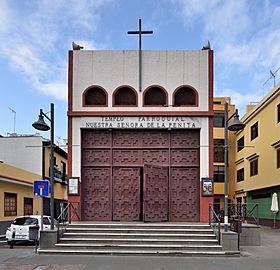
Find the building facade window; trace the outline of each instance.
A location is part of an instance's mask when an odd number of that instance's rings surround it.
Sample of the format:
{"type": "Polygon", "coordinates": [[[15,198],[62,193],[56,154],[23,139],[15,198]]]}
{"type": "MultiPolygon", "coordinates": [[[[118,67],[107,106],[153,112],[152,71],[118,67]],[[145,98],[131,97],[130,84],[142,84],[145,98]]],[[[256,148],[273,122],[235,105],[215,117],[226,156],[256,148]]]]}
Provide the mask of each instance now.
{"type": "Polygon", "coordinates": [[[222,139],[214,139],[214,162],[224,162],[224,140],[222,139]]]}
{"type": "Polygon", "coordinates": [[[241,151],[244,147],[244,136],[240,138],[237,142],[237,152],[241,151]]]}
{"type": "Polygon", "coordinates": [[[135,90],[130,87],[126,86],[122,86],[115,90],[115,91],[113,95],[113,105],[118,106],[137,106],[137,95],[135,90]]]}
{"type": "Polygon", "coordinates": [[[33,198],[24,198],[24,215],[33,215],[33,198]]]}
{"type": "Polygon", "coordinates": [[[224,118],[224,114],[222,113],[214,113],[214,127],[224,127],[225,125],[224,118]]]}
{"type": "Polygon", "coordinates": [[[83,105],[86,106],[105,106],[109,105],[107,103],[108,98],[107,97],[107,93],[102,87],[98,86],[92,86],[85,90],[85,91],[83,95],[83,105]]]}
{"type": "Polygon", "coordinates": [[[254,176],[258,174],[258,159],[257,159],[250,161],[250,176],[254,176]]]}
{"type": "Polygon", "coordinates": [[[277,123],[279,123],[280,121],[280,104],[278,104],[277,107],[277,123]]]}
{"type": "Polygon", "coordinates": [[[224,166],[214,166],[214,182],[224,182],[224,166]]]}
{"type": "Polygon", "coordinates": [[[144,91],[143,97],[144,95],[143,101],[143,105],[146,106],[167,106],[168,102],[167,98],[167,94],[165,90],[164,91],[161,87],[155,86],[153,86],[144,91]]]}
{"type": "Polygon", "coordinates": [[[17,214],[17,194],[13,193],[6,193],[5,191],[4,196],[4,216],[16,216],[17,214]]]}
{"type": "Polygon", "coordinates": [[[188,86],[181,86],[181,87],[175,90],[174,94],[173,105],[176,106],[195,106],[199,105],[197,103],[198,98],[196,90],[188,86]]]}
{"type": "Polygon", "coordinates": [[[277,149],[276,154],[277,152],[277,168],[280,168],[280,149],[277,149]]]}
{"type": "Polygon", "coordinates": [[[245,181],[244,180],[244,168],[240,168],[242,169],[237,170],[237,182],[245,181]]]}
{"type": "Polygon", "coordinates": [[[255,124],[251,126],[251,141],[258,137],[258,122],[255,123],[255,124]]]}

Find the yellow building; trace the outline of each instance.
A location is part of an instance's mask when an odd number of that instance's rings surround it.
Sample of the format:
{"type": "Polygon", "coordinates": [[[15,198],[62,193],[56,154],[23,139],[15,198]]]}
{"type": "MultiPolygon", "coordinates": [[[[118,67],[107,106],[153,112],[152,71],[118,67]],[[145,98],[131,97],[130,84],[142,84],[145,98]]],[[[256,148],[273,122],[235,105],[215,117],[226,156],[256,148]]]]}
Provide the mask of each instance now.
{"type": "MultiPolygon", "coordinates": [[[[17,216],[27,214],[41,214],[41,205],[38,204],[38,199],[33,196],[33,184],[34,180],[39,180],[43,179],[50,180],[50,152],[49,141],[37,135],[32,136],[16,136],[0,137],[0,163],[0,208],[2,204],[0,212],[0,235],[5,228],[7,224],[17,216]]],[[[57,145],[54,150],[54,197],[55,217],[58,217],[64,207],[66,206],[68,197],[67,194],[68,189],[67,182],[67,153],[57,145]]],[[[44,197],[43,204],[45,215],[50,215],[50,197],[44,197]]]]}
{"type": "MultiPolygon", "coordinates": [[[[228,104],[228,117],[235,113],[235,106],[231,102],[230,97],[215,97],[213,102],[214,104],[214,129],[213,133],[214,141],[214,198],[215,211],[219,211],[220,209],[224,209],[224,143],[224,128],[225,124],[224,120],[225,104],[226,100],[228,104]]],[[[229,131],[228,135],[229,141],[229,179],[231,175],[234,159],[234,152],[230,150],[235,149],[235,137],[233,133],[229,131]]],[[[231,182],[229,181],[229,203],[232,197],[230,193],[231,187],[231,182]]]]}
{"type": "Polygon", "coordinates": [[[16,216],[24,215],[41,214],[41,209],[40,198],[33,196],[33,184],[34,180],[39,180],[41,176],[6,164],[0,162],[0,208],[1,206],[0,215],[0,234],[4,234],[6,228],[16,216]]]}
{"type": "MultiPolygon", "coordinates": [[[[272,195],[275,191],[280,196],[280,84],[277,84],[256,106],[247,106],[247,111],[241,120],[246,126],[244,130],[237,133],[236,139],[235,160],[235,168],[232,173],[230,181],[234,183],[231,188],[231,193],[233,193],[237,202],[249,204],[259,204],[258,215],[259,215],[261,224],[272,225],[273,215],[270,210],[272,195]]],[[[280,221],[280,215],[278,211],[276,218],[280,221]]]]}

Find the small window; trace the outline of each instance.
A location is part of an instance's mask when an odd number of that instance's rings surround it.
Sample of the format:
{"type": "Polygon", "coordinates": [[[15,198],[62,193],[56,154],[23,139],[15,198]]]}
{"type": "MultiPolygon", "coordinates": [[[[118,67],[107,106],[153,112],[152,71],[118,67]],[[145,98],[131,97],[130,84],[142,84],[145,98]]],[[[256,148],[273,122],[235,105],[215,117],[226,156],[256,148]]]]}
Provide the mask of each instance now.
{"type": "Polygon", "coordinates": [[[16,218],[13,223],[13,224],[18,225],[34,225],[38,224],[38,220],[37,218],[27,217],[19,217],[21,218],[16,218]]]}
{"type": "Polygon", "coordinates": [[[241,151],[244,147],[244,136],[240,138],[237,142],[237,152],[241,151]]]}
{"type": "Polygon", "coordinates": [[[51,224],[49,218],[47,217],[43,217],[43,224],[46,225],[50,225],[51,224]]]}
{"type": "Polygon", "coordinates": [[[137,102],[136,91],[129,87],[121,87],[116,90],[113,96],[114,96],[114,104],[112,105],[123,106],[136,106],[137,104],[137,102]]]}
{"type": "Polygon", "coordinates": [[[220,101],[213,101],[213,104],[220,105],[223,103],[220,101]]]}
{"type": "Polygon", "coordinates": [[[174,102],[174,106],[196,106],[197,104],[197,94],[195,90],[190,87],[186,86],[182,86],[177,90],[175,91],[174,102]]]}
{"type": "Polygon", "coordinates": [[[277,107],[277,123],[279,123],[280,121],[280,104],[278,104],[277,107]]]}
{"type": "Polygon", "coordinates": [[[237,170],[237,182],[245,181],[244,180],[244,168],[240,168],[242,169],[237,170]]]}
{"type": "Polygon", "coordinates": [[[224,118],[224,114],[220,113],[214,113],[214,127],[224,127],[225,125],[224,118]]]}
{"type": "Polygon", "coordinates": [[[255,123],[255,124],[251,126],[251,141],[258,137],[258,122],[255,123]]]}
{"type": "Polygon", "coordinates": [[[258,174],[258,159],[256,159],[250,162],[250,176],[254,176],[258,174]]]}
{"type": "Polygon", "coordinates": [[[280,149],[277,149],[277,168],[280,168],[280,149]]]}
{"type": "Polygon", "coordinates": [[[224,140],[222,139],[214,139],[214,162],[224,162],[224,140]]]}
{"type": "Polygon", "coordinates": [[[24,198],[24,215],[32,215],[33,213],[33,198],[24,198]]]}
{"type": "Polygon", "coordinates": [[[153,106],[166,106],[167,104],[167,95],[165,91],[161,88],[155,86],[148,89],[144,92],[144,105],[153,106]]]}
{"type": "Polygon", "coordinates": [[[94,86],[89,88],[84,92],[84,105],[87,106],[107,106],[107,92],[102,88],[98,86],[94,86]]]}
{"type": "Polygon", "coordinates": [[[224,182],[224,166],[214,166],[214,182],[224,182]]]}
{"type": "Polygon", "coordinates": [[[11,193],[6,193],[5,191],[4,196],[4,216],[16,216],[17,214],[17,194],[11,193]]]}

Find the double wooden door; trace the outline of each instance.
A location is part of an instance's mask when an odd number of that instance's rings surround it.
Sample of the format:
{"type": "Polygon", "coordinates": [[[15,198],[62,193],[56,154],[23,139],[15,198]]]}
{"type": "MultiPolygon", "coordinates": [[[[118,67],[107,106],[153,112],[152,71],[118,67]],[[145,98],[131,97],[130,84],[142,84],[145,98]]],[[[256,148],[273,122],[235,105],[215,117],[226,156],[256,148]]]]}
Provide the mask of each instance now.
{"type": "Polygon", "coordinates": [[[82,199],[83,220],[119,221],[198,221],[199,213],[199,130],[186,130],[178,131],[156,130],[82,130],[82,199]]]}

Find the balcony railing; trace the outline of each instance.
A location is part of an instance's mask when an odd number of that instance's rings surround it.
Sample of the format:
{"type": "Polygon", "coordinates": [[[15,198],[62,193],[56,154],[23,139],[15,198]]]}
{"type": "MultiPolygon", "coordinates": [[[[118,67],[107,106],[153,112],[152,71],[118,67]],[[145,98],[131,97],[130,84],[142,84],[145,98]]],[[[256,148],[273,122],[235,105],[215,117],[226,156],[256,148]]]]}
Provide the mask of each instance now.
{"type": "MultiPolygon", "coordinates": [[[[67,184],[67,174],[63,174],[61,171],[56,168],[54,168],[54,180],[58,182],[60,182],[66,184],[67,184]]],[[[50,174],[50,166],[49,168],[49,176],[50,174]]]]}

